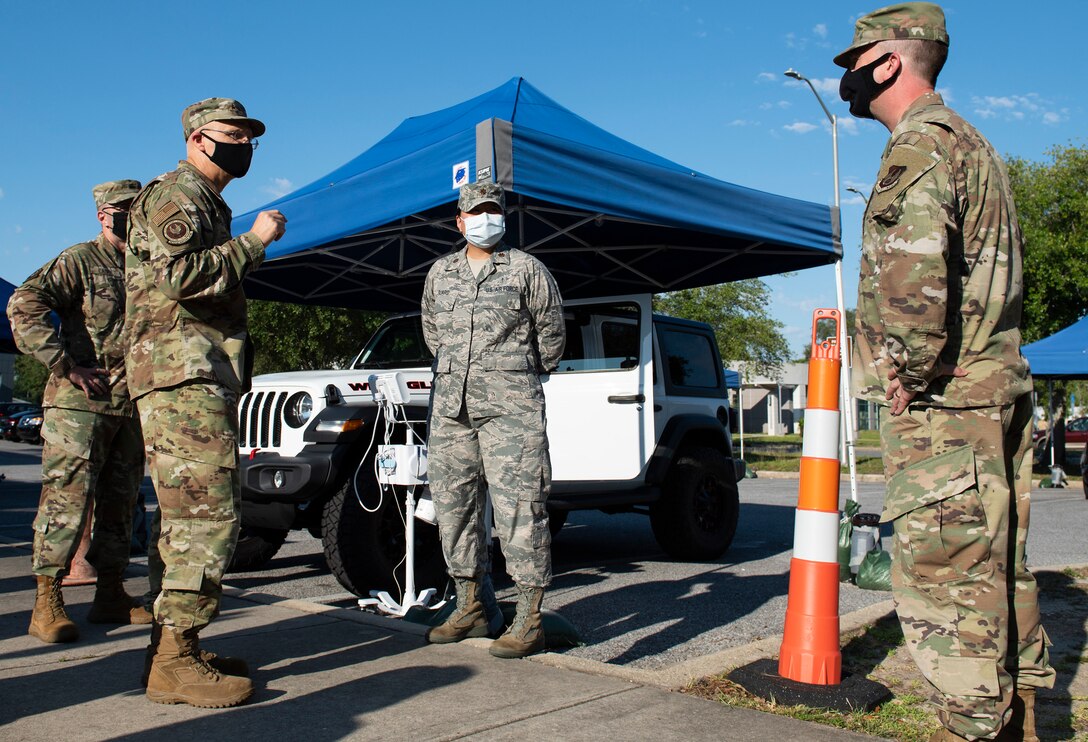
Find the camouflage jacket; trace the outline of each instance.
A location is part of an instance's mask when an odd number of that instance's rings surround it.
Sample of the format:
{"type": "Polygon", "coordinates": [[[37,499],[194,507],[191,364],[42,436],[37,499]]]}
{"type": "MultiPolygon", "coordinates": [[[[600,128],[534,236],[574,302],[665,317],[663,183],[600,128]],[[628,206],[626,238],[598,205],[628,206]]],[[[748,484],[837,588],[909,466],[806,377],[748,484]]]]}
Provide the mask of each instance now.
{"type": "Polygon", "coordinates": [[[477,415],[507,414],[544,405],[538,374],[556,368],[565,348],[565,330],[560,293],[551,274],[537,259],[527,253],[499,245],[478,277],[472,274],[464,249],[437,260],[427,275],[422,298],[422,319],[425,341],[435,357],[433,412],[450,418],[459,414],[470,370],[483,372],[481,383],[485,388],[475,399],[471,412],[477,415]]]}
{"type": "Polygon", "coordinates": [[[13,294],[7,309],[14,337],[20,350],[38,359],[50,369],[43,400],[43,406],[80,410],[122,416],[133,415],[125,374],[123,331],[125,298],[122,254],[101,234],[94,240],[72,246],[34,273],[13,294]],[[109,393],[88,398],[83,391],[66,378],[66,372],[75,366],[98,367],[108,374],[109,393]],[[60,320],[60,333],[55,329],[51,316],[55,311],[60,320]]]}
{"type": "Polygon", "coordinates": [[[125,274],[128,298],[125,325],[129,343],[127,357],[130,390],[135,399],[153,390],[167,388],[192,379],[210,380],[238,392],[248,387],[252,356],[247,327],[246,301],[241,282],[248,271],[260,265],[264,257],[264,244],[251,231],[231,239],[231,211],[217,191],[190,163],[182,161],[176,171],[160,176],[146,185],[130,208],[125,274]]]}
{"type": "Polygon", "coordinates": [[[969,407],[1007,404],[1032,388],[1027,362],[1020,353],[1022,296],[1022,240],[1006,168],[987,140],[978,131],[945,105],[936,92],[919,97],[892,131],[864,217],[853,378],[855,395],[884,404],[889,369],[895,369],[904,387],[917,393],[914,404],[944,407],[969,407]],[[942,363],[965,369],[966,377],[939,376],[942,363]]]}

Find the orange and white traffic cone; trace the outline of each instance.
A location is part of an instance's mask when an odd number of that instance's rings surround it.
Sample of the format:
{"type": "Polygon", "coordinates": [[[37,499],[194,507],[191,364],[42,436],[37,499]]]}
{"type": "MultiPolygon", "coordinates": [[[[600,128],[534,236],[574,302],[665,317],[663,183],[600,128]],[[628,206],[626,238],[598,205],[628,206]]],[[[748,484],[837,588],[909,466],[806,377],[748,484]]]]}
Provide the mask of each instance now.
{"type": "Polygon", "coordinates": [[[839,567],[837,550],[839,519],[838,506],[840,473],[839,450],[839,400],[841,357],[839,345],[841,314],[835,309],[816,309],[813,316],[812,352],[809,364],[808,395],[803,436],[798,508],[796,512],[794,550],[790,568],[789,592],[784,634],[779,660],[779,674],[784,678],[808,684],[837,685],[841,680],[841,653],[839,643],[839,567]],[[821,342],[817,341],[817,322],[834,320],[835,334],[821,342]]]}

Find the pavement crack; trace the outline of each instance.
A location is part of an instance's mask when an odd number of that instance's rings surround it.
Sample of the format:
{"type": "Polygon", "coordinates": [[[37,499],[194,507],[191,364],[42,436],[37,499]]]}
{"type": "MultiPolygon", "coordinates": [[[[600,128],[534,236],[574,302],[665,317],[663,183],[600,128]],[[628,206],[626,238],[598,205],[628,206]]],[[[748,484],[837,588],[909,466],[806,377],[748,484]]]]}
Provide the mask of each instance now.
{"type": "Polygon", "coordinates": [[[450,740],[471,738],[478,735],[533,719],[549,715],[555,713],[624,694],[640,689],[639,685],[633,685],[629,688],[625,688],[610,692],[597,694],[593,696],[550,708],[536,713],[527,714],[477,728],[465,733],[460,733],[455,736],[437,738],[445,742],[450,740]]]}

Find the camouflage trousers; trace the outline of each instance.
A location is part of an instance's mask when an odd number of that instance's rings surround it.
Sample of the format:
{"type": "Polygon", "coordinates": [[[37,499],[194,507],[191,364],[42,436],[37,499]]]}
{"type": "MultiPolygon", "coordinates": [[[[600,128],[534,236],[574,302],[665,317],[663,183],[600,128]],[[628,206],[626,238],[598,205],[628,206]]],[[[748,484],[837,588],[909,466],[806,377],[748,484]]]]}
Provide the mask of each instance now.
{"type": "Polygon", "coordinates": [[[153,584],[161,574],[161,590],[155,600],[153,613],[157,622],[181,628],[202,628],[217,614],[222,592],[222,577],[235,547],[239,530],[240,496],[237,451],[237,394],[217,384],[189,383],[151,392],[137,400],[151,475],[159,505],[159,532],[156,547],[149,547],[149,567],[153,584]]]}
{"type": "Polygon", "coordinates": [[[1025,545],[1029,528],[1031,477],[1030,395],[1025,395],[1009,406],[966,409],[911,407],[898,418],[885,413],[881,431],[887,490],[882,520],[894,522],[892,578],[893,594],[900,623],[913,659],[937,692],[938,715],[944,726],[969,739],[992,737],[1008,719],[1014,686],[1053,687],[1054,677],[1047,653],[1048,640],[1041,624],[1036,581],[1025,564],[1025,545]]]}
{"type": "Polygon", "coordinates": [[[43,413],[42,492],[34,527],[32,569],[35,574],[53,577],[66,573],[81,539],[87,517],[91,517],[89,502],[93,499],[94,528],[87,559],[102,576],[120,575],[129,563],[133,511],[144,469],[140,427],[136,418],[49,407],[43,413]]]}
{"type": "Polygon", "coordinates": [[[428,439],[428,479],[437,517],[444,554],[451,577],[475,578],[482,574],[486,560],[484,498],[489,493],[494,513],[494,534],[498,536],[510,576],[517,584],[529,587],[545,587],[551,580],[551,542],[546,503],[552,480],[543,411],[479,418],[472,417],[463,410],[457,418],[431,415],[428,439]]]}

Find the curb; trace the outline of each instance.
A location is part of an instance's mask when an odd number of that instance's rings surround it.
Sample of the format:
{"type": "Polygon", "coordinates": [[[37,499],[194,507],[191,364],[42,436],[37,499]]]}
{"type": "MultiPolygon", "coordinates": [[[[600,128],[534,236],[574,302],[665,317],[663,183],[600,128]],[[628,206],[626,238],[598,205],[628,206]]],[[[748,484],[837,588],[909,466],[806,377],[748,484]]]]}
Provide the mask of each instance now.
{"type": "MultiPolygon", "coordinates": [[[[779,479],[799,479],[799,472],[770,471],[758,470],[750,470],[755,474],[754,478],[779,479]]],[[[856,474],[856,481],[870,483],[885,483],[885,477],[881,474],[856,474]]],[[[840,482],[849,482],[850,478],[848,473],[840,475],[840,482]]]]}

